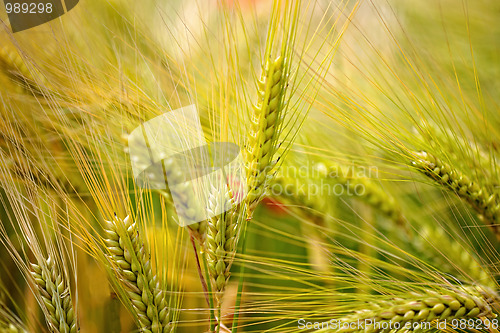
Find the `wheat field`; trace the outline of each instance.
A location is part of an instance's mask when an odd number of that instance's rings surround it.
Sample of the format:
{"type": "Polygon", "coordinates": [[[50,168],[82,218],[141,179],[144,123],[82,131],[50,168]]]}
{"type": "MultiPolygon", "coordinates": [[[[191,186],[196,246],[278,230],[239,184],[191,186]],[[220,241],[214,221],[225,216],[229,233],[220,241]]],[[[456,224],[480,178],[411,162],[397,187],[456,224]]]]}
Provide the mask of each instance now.
{"type": "Polygon", "coordinates": [[[500,252],[500,2],[493,0],[157,0],[82,0],[64,15],[27,30],[13,32],[11,10],[23,10],[7,1],[0,11],[0,333],[239,332],[499,332],[500,298],[498,283],[500,252]]]}

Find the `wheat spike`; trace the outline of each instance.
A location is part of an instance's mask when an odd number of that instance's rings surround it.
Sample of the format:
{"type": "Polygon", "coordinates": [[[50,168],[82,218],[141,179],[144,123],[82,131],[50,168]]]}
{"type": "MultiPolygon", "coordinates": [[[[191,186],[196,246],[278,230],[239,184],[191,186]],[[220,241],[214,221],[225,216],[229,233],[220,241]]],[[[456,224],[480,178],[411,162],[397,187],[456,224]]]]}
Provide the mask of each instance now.
{"type": "Polygon", "coordinates": [[[500,218],[500,205],[498,202],[496,194],[491,194],[486,188],[475,182],[470,180],[470,178],[457,169],[442,161],[433,155],[424,151],[414,154],[419,158],[412,163],[424,174],[433,179],[438,183],[453,191],[461,198],[470,204],[476,211],[483,222],[488,224],[497,237],[500,238],[500,229],[498,225],[500,218]]]}
{"type": "Polygon", "coordinates": [[[44,305],[46,316],[51,332],[64,333],[74,333],[79,331],[77,320],[73,307],[69,283],[59,271],[54,262],[50,256],[47,260],[40,259],[37,264],[31,262],[31,274],[44,305]]]}
{"type": "Polygon", "coordinates": [[[110,259],[118,279],[121,283],[132,306],[136,318],[140,326],[141,332],[160,333],[171,332],[173,327],[165,293],[161,288],[157,276],[153,274],[148,252],[139,235],[135,222],[132,222],[128,215],[123,221],[117,218],[110,222],[107,222],[106,235],[106,245],[110,255],[110,259]]]}
{"type": "Polygon", "coordinates": [[[206,249],[209,272],[216,295],[217,300],[220,302],[224,289],[230,276],[230,268],[234,259],[239,234],[238,207],[234,206],[234,202],[232,194],[229,190],[229,200],[222,194],[212,190],[209,203],[210,204],[209,211],[214,216],[208,220],[208,226],[206,242],[206,249]]]}
{"type": "Polygon", "coordinates": [[[447,320],[467,318],[478,318],[483,317],[494,318],[491,308],[484,300],[477,296],[463,291],[452,291],[441,293],[431,290],[429,290],[424,293],[410,293],[410,295],[403,298],[395,298],[389,301],[382,301],[370,304],[368,308],[347,317],[341,319],[340,322],[345,324],[338,332],[387,332],[390,330],[384,330],[381,324],[390,322],[394,326],[397,322],[402,329],[406,324],[423,323],[430,323],[434,320],[447,320]],[[357,323],[366,323],[367,325],[362,327],[357,323]],[[371,326],[368,324],[371,320],[371,326]],[[379,322],[379,326],[375,325],[379,322]]]}
{"type": "Polygon", "coordinates": [[[247,155],[246,153],[248,194],[247,199],[247,213],[249,219],[254,209],[265,193],[275,164],[274,156],[278,148],[276,143],[279,131],[282,114],[282,105],[284,94],[285,83],[284,70],[284,60],[281,56],[272,61],[269,58],[265,65],[258,84],[258,101],[256,105],[253,105],[253,113],[251,119],[251,127],[248,136],[247,155]]]}

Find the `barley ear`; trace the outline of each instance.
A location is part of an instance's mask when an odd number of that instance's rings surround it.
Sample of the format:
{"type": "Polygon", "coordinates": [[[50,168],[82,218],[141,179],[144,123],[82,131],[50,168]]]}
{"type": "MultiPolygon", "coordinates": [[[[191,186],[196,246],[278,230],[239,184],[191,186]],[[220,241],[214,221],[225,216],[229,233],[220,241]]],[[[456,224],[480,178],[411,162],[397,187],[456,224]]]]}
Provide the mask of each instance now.
{"type": "Polygon", "coordinates": [[[118,280],[132,306],[133,314],[137,321],[140,328],[141,332],[156,333],[161,333],[172,332],[173,328],[171,321],[171,312],[168,306],[167,299],[165,291],[161,289],[157,276],[153,273],[149,257],[149,253],[142,241],[135,222],[132,222],[131,218],[128,216],[123,220],[116,218],[112,221],[108,222],[105,230],[106,236],[105,242],[108,250],[111,264],[118,280]]]}
{"type": "Polygon", "coordinates": [[[439,184],[450,190],[455,192],[458,196],[474,208],[478,214],[480,219],[491,228],[495,235],[500,239],[500,227],[498,224],[500,221],[500,205],[495,193],[491,193],[483,186],[473,181],[466,175],[457,169],[442,161],[432,154],[423,151],[415,154],[418,158],[413,164],[420,172],[433,179],[439,184]]]}
{"type": "Polygon", "coordinates": [[[253,112],[251,118],[251,126],[248,137],[248,142],[246,154],[248,195],[247,196],[247,212],[248,218],[251,218],[253,211],[265,193],[267,187],[275,164],[274,157],[277,150],[277,140],[282,114],[282,105],[285,91],[284,58],[281,55],[274,60],[267,59],[262,72],[261,78],[258,82],[258,100],[256,105],[253,105],[253,112]]]}
{"type": "Polygon", "coordinates": [[[59,271],[50,255],[47,260],[41,259],[36,264],[31,262],[31,274],[43,303],[44,312],[51,332],[58,333],[75,333],[79,331],[77,320],[73,307],[71,294],[69,285],[64,276],[59,271]]]}
{"type": "Polygon", "coordinates": [[[393,323],[399,323],[401,328],[408,323],[431,323],[435,320],[444,320],[476,318],[486,317],[491,318],[497,317],[492,312],[491,308],[484,300],[477,296],[464,291],[452,290],[442,293],[432,290],[428,290],[421,293],[411,293],[407,296],[386,301],[378,301],[367,306],[367,308],[340,320],[343,328],[337,331],[342,333],[353,332],[371,332],[375,333],[383,331],[384,324],[393,323]],[[358,323],[366,323],[366,326],[361,327],[358,323]],[[373,323],[378,323],[376,327],[373,323]]]}
{"type": "Polygon", "coordinates": [[[239,220],[238,207],[234,205],[234,201],[231,194],[230,190],[227,198],[224,194],[213,189],[209,199],[209,213],[214,216],[208,220],[208,226],[206,242],[206,249],[209,273],[217,301],[220,303],[225,287],[230,276],[230,268],[233,262],[236,251],[240,225],[239,220]]]}

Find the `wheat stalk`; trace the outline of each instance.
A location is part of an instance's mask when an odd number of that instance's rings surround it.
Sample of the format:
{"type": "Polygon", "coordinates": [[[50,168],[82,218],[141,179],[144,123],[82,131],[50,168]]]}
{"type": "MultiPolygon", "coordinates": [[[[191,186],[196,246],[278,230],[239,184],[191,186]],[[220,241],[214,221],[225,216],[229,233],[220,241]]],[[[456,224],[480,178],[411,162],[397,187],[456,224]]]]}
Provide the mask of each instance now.
{"type": "Polygon", "coordinates": [[[384,331],[383,325],[377,326],[373,323],[385,324],[391,322],[392,324],[398,323],[402,329],[407,323],[430,323],[435,320],[445,320],[468,318],[479,318],[484,317],[493,318],[497,316],[492,313],[491,307],[481,298],[473,294],[463,291],[450,290],[446,292],[439,292],[432,290],[428,290],[423,293],[417,293],[413,292],[403,298],[397,298],[387,301],[379,301],[375,303],[371,303],[367,308],[349,316],[342,318],[340,321],[343,328],[335,332],[354,332],[367,331],[375,333],[384,331]],[[357,323],[365,323],[368,325],[361,327],[357,323]]]}
{"type": "Polygon", "coordinates": [[[79,331],[77,320],[73,307],[71,294],[69,284],[61,273],[60,274],[52,258],[49,256],[47,260],[41,259],[36,264],[31,262],[31,275],[37,287],[38,292],[41,297],[46,316],[51,332],[64,333],[75,333],[79,331]]]}
{"type": "Polygon", "coordinates": [[[423,151],[415,154],[418,159],[412,163],[417,167],[417,169],[427,176],[433,179],[439,184],[454,192],[473,207],[479,215],[480,220],[489,225],[489,226],[498,238],[500,238],[500,229],[498,224],[500,220],[500,205],[498,202],[496,194],[492,194],[483,186],[473,181],[466,175],[457,169],[442,161],[432,154],[423,151]]]}
{"type": "Polygon", "coordinates": [[[110,260],[114,270],[121,285],[126,292],[126,295],[132,306],[134,314],[140,326],[141,332],[163,333],[172,331],[171,314],[167,301],[165,293],[161,288],[157,277],[152,270],[148,252],[142,241],[135,222],[132,222],[128,215],[123,221],[115,217],[113,221],[107,222],[105,243],[110,254],[110,260]]]}
{"type": "Polygon", "coordinates": [[[262,72],[260,80],[258,82],[258,100],[256,105],[253,105],[253,113],[251,117],[251,126],[249,132],[247,149],[246,153],[248,194],[247,197],[247,212],[248,218],[251,218],[253,211],[265,193],[267,187],[272,176],[271,172],[275,165],[274,156],[278,148],[276,143],[278,135],[278,131],[282,116],[282,106],[284,95],[286,77],[284,77],[285,59],[279,55],[275,60],[267,59],[262,72]]]}

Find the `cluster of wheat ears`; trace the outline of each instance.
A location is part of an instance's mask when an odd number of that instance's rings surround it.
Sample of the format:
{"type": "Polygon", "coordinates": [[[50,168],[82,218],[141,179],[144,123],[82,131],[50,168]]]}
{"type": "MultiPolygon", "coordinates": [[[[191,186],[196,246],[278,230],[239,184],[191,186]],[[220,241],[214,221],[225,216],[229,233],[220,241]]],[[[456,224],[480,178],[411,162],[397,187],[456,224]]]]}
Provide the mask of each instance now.
{"type": "Polygon", "coordinates": [[[31,332],[232,332],[391,332],[416,331],[499,332],[500,299],[497,279],[500,244],[500,137],[499,72],[500,4],[489,0],[390,1],[384,0],[215,0],[165,1],[87,0],[56,20],[13,35],[3,12],[0,18],[0,333],[31,332]],[[205,141],[236,143],[244,169],[239,176],[230,172],[203,188],[191,186],[176,158],[166,156],[162,161],[166,187],[158,189],[134,178],[133,163],[148,157],[132,155],[132,132],[147,121],[189,105],[196,105],[205,141]],[[182,219],[197,221],[183,227],[182,219]]]}

